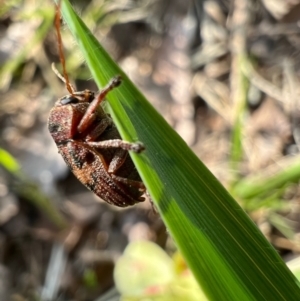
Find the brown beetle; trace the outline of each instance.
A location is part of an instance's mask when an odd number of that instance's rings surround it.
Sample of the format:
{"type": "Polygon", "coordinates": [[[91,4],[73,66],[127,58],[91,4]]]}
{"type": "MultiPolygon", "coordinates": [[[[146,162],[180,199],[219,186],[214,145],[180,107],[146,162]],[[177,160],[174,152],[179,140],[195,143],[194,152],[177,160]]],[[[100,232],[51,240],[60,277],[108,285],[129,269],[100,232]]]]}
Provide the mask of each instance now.
{"type": "Polygon", "coordinates": [[[56,102],[50,113],[48,124],[49,131],[58,147],[60,153],[71,170],[78,179],[88,188],[107,203],[122,207],[133,205],[144,200],[142,196],[145,191],[145,187],[128,153],[129,150],[136,152],[142,151],[145,147],[140,143],[132,143],[121,140],[120,135],[110,116],[106,114],[101,104],[108,92],[121,84],[121,78],[118,76],[112,79],[106,87],[99,91],[96,96],[94,92],[87,90],[80,92],[75,91],[68,79],[65,69],[65,63],[62,48],[62,43],[60,33],[60,8],[58,5],[57,9],[55,22],[57,31],[60,56],[64,73],[63,77],[55,68],[53,64],[52,67],[57,76],[65,83],[70,94],[63,97],[56,102]]]}

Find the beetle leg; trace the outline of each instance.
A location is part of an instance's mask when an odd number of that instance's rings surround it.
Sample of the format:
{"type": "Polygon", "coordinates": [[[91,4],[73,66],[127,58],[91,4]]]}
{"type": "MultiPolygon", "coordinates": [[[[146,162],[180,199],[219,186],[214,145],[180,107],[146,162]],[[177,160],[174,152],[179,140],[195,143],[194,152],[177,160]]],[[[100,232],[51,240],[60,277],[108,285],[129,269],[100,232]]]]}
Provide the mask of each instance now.
{"type": "Polygon", "coordinates": [[[139,142],[133,143],[124,141],[120,139],[114,139],[110,140],[101,141],[93,142],[86,142],[86,144],[92,147],[99,148],[105,148],[103,149],[110,148],[120,148],[124,150],[133,151],[137,153],[139,153],[145,149],[145,148],[143,144],[139,142]]]}
{"type": "Polygon", "coordinates": [[[83,133],[92,123],[94,119],[95,113],[100,104],[105,98],[108,93],[113,89],[121,84],[121,78],[120,76],[116,76],[109,82],[107,86],[102,89],[91,103],[85,113],[80,122],[78,126],[78,131],[79,133],[83,133]]]}
{"type": "Polygon", "coordinates": [[[87,141],[93,141],[103,133],[107,127],[112,125],[113,123],[111,119],[109,118],[103,118],[91,132],[87,135],[86,140],[87,141]]]}
{"type": "Polygon", "coordinates": [[[123,183],[127,185],[135,187],[141,190],[141,191],[145,191],[145,186],[142,182],[133,180],[126,178],[120,177],[113,174],[111,174],[111,176],[112,178],[120,183],[123,183]]]}
{"type": "Polygon", "coordinates": [[[123,149],[117,149],[109,165],[108,170],[109,173],[113,174],[122,166],[126,159],[129,152],[123,149]]]}

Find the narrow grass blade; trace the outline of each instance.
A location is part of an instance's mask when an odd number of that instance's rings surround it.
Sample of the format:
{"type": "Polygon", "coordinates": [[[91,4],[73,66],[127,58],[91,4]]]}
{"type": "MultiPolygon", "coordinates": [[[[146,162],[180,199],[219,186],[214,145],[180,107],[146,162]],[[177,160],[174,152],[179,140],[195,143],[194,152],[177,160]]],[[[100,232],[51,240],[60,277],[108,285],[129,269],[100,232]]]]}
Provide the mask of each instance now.
{"type": "Polygon", "coordinates": [[[14,192],[17,195],[27,200],[39,208],[47,217],[51,221],[58,227],[62,229],[66,227],[67,223],[64,218],[50,200],[40,191],[39,187],[29,180],[27,176],[22,173],[21,168],[17,161],[6,151],[0,147],[0,168],[4,167],[2,168],[7,172],[6,180],[9,186],[10,190],[14,192]]]}
{"type": "Polygon", "coordinates": [[[266,175],[251,177],[252,178],[247,178],[238,182],[232,189],[232,193],[238,197],[242,199],[250,199],[250,198],[267,196],[271,191],[276,190],[282,187],[286,186],[287,183],[297,183],[300,178],[300,164],[296,162],[289,166],[288,166],[283,170],[281,170],[270,176],[264,176],[266,175]]]}

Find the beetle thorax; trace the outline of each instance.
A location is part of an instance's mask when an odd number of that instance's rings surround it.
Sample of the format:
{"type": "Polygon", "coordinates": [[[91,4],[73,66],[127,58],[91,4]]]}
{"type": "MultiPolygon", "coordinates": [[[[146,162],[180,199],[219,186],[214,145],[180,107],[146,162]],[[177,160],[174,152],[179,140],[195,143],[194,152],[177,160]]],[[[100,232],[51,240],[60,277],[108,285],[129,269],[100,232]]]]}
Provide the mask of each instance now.
{"type": "Polygon", "coordinates": [[[56,143],[64,143],[73,138],[77,133],[77,127],[84,114],[86,110],[90,103],[84,102],[86,103],[80,103],[73,105],[74,104],[62,105],[58,105],[54,106],[50,113],[48,124],[49,131],[53,138],[56,143]]]}

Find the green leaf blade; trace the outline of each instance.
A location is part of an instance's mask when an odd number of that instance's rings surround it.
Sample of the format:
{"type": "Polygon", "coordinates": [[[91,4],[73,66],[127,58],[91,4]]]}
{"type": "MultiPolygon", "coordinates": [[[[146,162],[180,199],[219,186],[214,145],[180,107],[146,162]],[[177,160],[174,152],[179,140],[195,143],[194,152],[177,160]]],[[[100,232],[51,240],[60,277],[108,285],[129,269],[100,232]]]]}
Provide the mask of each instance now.
{"type": "Polygon", "coordinates": [[[142,141],[147,149],[141,154],[131,154],[132,158],[166,225],[188,263],[196,278],[210,300],[300,300],[299,284],[278,255],[249,218],[218,181],[195,155],[180,137],[155,110],[113,61],[99,44],[73,10],[67,1],[63,1],[62,9],[64,18],[79,45],[93,76],[99,87],[103,86],[114,76],[120,74],[123,79],[122,85],[109,94],[109,109],[123,139],[130,141],[142,141]]]}

